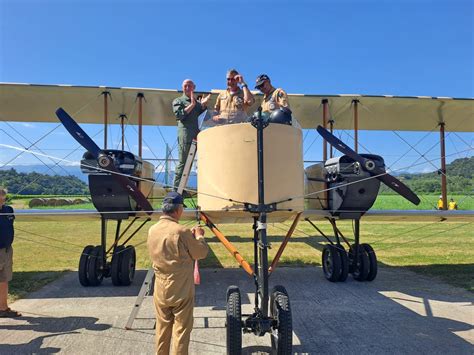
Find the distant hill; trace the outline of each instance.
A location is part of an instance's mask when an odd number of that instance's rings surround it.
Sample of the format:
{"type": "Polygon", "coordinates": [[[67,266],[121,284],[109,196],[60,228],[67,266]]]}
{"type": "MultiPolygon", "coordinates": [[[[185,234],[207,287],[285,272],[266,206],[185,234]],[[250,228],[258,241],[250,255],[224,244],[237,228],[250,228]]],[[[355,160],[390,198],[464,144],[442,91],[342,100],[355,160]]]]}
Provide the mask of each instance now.
{"type": "Polygon", "coordinates": [[[18,172],[12,168],[8,170],[0,170],[0,185],[6,187],[10,193],[15,194],[19,193],[23,195],[49,195],[53,194],[58,195],[76,195],[89,194],[88,185],[76,177],[71,175],[67,176],[41,174],[41,173],[34,172],[26,173],[18,172]]]}
{"type": "Polygon", "coordinates": [[[83,181],[87,183],[87,175],[83,174],[80,169],[79,165],[72,166],[70,165],[58,165],[54,167],[49,168],[45,165],[35,164],[37,165],[17,165],[7,166],[0,169],[0,171],[5,170],[13,169],[19,173],[29,173],[34,172],[42,174],[51,175],[69,176],[70,175],[74,176],[83,181]]]}
{"type": "MultiPolygon", "coordinates": [[[[448,193],[465,194],[471,194],[474,190],[474,183],[473,179],[474,175],[474,157],[456,159],[446,166],[446,172],[448,184],[448,193]]],[[[397,177],[409,186],[414,192],[421,194],[439,194],[441,191],[441,175],[436,171],[428,173],[415,173],[417,174],[401,173],[397,177]]],[[[387,193],[392,193],[392,191],[383,185],[380,192],[387,193]]]]}
{"type": "MultiPolygon", "coordinates": [[[[87,184],[88,180],[87,175],[82,173],[79,166],[55,166],[54,173],[44,165],[17,165],[0,169],[0,184],[6,185],[12,193],[19,190],[18,186],[23,186],[28,183],[31,183],[31,174],[38,174],[43,176],[31,186],[21,192],[23,194],[38,194],[25,191],[45,191],[39,194],[81,194],[81,192],[61,193],[53,192],[62,189],[69,191],[80,191],[85,185],[88,194],[87,184]],[[21,176],[13,179],[13,186],[9,186],[12,182],[4,180],[5,172],[12,169],[21,176]],[[83,185],[79,185],[76,179],[83,183],[83,185]]],[[[471,194],[474,189],[474,157],[457,159],[447,165],[448,187],[448,193],[467,194],[471,194]]],[[[441,190],[441,178],[437,171],[428,173],[418,173],[412,174],[404,172],[395,175],[404,182],[417,193],[422,194],[439,194],[441,190]]],[[[189,179],[188,187],[195,189],[197,188],[197,177],[196,172],[192,172],[189,179]]],[[[161,172],[156,174],[155,179],[160,183],[165,184],[165,173],[161,172]]],[[[172,170],[168,176],[168,184],[171,185],[175,174],[172,170]]],[[[392,190],[382,185],[381,190],[382,193],[394,193],[392,190]]],[[[32,175],[37,179],[38,175],[32,175]]]]}
{"type": "MultiPolygon", "coordinates": [[[[10,193],[17,193],[19,190],[21,194],[29,195],[30,194],[81,194],[84,192],[57,192],[60,191],[81,191],[85,185],[86,193],[89,194],[88,185],[88,175],[82,173],[79,166],[57,166],[51,169],[44,165],[17,165],[0,168],[0,186],[6,186],[10,193]],[[22,188],[29,184],[25,189],[22,188]]],[[[195,172],[191,172],[188,182],[188,188],[197,189],[197,176],[195,172]]],[[[164,185],[166,180],[164,171],[155,175],[155,180],[164,185]]],[[[174,174],[172,170],[168,175],[168,185],[173,184],[174,174]]]]}

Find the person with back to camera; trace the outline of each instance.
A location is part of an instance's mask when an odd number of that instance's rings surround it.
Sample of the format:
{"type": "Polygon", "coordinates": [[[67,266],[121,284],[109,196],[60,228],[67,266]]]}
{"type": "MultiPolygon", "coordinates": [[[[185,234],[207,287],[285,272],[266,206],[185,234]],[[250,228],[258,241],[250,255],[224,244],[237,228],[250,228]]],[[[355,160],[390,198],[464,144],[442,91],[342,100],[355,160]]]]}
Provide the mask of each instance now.
{"type": "Polygon", "coordinates": [[[164,199],[162,209],[163,213],[158,222],[149,229],[147,244],[155,275],[154,294],[154,302],[156,314],[156,353],[160,355],[169,354],[172,343],[172,354],[188,354],[190,337],[193,326],[193,315],[195,288],[193,273],[194,261],[206,258],[209,248],[204,238],[204,230],[199,226],[189,229],[178,224],[183,212],[184,205],[182,196],[176,192],[169,192],[164,199]]]}

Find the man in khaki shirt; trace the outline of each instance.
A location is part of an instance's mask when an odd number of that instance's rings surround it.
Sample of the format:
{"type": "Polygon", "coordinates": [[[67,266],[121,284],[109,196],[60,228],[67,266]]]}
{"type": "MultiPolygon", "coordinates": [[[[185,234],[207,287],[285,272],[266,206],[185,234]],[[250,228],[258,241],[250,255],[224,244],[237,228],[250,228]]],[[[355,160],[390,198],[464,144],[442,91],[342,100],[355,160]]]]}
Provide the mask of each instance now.
{"type": "Polygon", "coordinates": [[[193,313],[195,289],[193,275],[194,260],[204,259],[207,255],[209,248],[204,239],[204,230],[198,226],[191,230],[178,223],[183,211],[183,197],[176,192],[169,192],[164,199],[162,208],[163,214],[158,222],[149,229],[147,244],[155,273],[154,296],[154,301],[156,313],[156,354],[170,354],[171,340],[172,342],[172,354],[188,354],[189,341],[193,325],[193,313]]]}
{"type": "Polygon", "coordinates": [[[264,95],[263,100],[261,105],[262,109],[262,112],[271,112],[282,107],[289,108],[288,98],[287,94],[283,89],[279,88],[275,88],[272,86],[270,78],[266,74],[262,74],[257,77],[256,82],[255,88],[262,92],[264,95]]]}
{"type": "Polygon", "coordinates": [[[214,121],[221,124],[230,123],[239,123],[247,121],[247,109],[254,104],[255,100],[247,85],[244,80],[243,76],[238,73],[236,69],[230,69],[227,73],[227,87],[226,91],[219,94],[216,101],[215,108],[215,114],[213,118],[214,121]]]}
{"type": "Polygon", "coordinates": [[[301,127],[295,118],[291,116],[291,112],[287,93],[281,88],[276,88],[272,86],[269,76],[265,74],[260,74],[256,79],[256,83],[255,88],[262,92],[264,95],[263,100],[261,104],[262,109],[262,113],[271,118],[271,113],[281,109],[290,120],[291,118],[291,125],[297,128],[301,128],[301,127]]]}

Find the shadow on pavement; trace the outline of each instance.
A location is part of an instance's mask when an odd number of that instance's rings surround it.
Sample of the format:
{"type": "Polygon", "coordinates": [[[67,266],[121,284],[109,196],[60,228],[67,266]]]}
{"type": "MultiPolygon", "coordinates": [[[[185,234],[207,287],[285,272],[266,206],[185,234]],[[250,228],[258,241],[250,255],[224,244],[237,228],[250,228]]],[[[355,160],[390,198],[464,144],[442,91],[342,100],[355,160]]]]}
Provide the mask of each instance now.
{"type": "Polygon", "coordinates": [[[0,344],[0,354],[21,353],[32,353],[36,354],[47,353],[58,353],[62,348],[50,347],[42,348],[43,342],[46,338],[50,338],[62,335],[79,334],[79,330],[97,331],[100,332],[108,329],[112,326],[105,324],[97,323],[99,319],[92,317],[77,317],[73,316],[67,317],[32,317],[24,316],[15,319],[15,323],[20,322],[22,324],[4,324],[0,325],[1,330],[26,331],[42,333],[52,333],[36,337],[28,342],[23,344],[0,344]]]}

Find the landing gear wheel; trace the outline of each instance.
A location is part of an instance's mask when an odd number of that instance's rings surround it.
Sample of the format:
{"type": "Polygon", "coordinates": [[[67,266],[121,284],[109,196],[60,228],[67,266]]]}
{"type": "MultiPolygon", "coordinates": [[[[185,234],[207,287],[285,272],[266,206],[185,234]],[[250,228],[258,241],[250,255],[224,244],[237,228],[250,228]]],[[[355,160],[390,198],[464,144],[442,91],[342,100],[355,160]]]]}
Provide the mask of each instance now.
{"type": "Polygon", "coordinates": [[[378,269],[377,260],[376,254],[374,250],[371,246],[370,244],[364,244],[366,243],[359,245],[364,248],[368,255],[369,259],[369,270],[368,275],[366,279],[366,281],[372,281],[376,278],[378,269]]]}
{"type": "Polygon", "coordinates": [[[337,250],[339,254],[341,262],[341,272],[338,281],[343,282],[345,282],[348,276],[349,270],[349,260],[348,255],[343,246],[341,245],[336,245],[335,247],[337,250]]]}
{"type": "Polygon", "coordinates": [[[78,270],[79,281],[81,285],[85,287],[89,286],[88,278],[87,274],[88,264],[89,258],[91,253],[95,246],[89,245],[84,248],[80,257],[79,263],[78,270]]]}
{"type": "Polygon", "coordinates": [[[95,246],[92,250],[88,261],[87,276],[88,281],[90,286],[97,286],[101,284],[104,276],[104,268],[105,266],[103,262],[103,256],[104,250],[102,246],[95,246]]]}
{"type": "Polygon", "coordinates": [[[272,354],[292,354],[292,317],[289,297],[286,290],[283,286],[278,285],[273,288],[270,298],[270,309],[271,317],[277,321],[277,326],[272,329],[271,338],[272,354]]]}
{"type": "Polygon", "coordinates": [[[114,286],[119,286],[121,285],[120,276],[120,268],[123,251],[125,248],[122,244],[121,246],[117,246],[114,253],[112,257],[111,266],[111,271],[110,271],[112,282],[114,286]]]}
{"type": "MultiPolygon", "coordinates": [[[[352,274],[354,279],[358,281],[365,281],[369,273],[369,257],[365,249],[359,244],[359,257],[356,264],[353,268],[352,274]]],[[[353,264],[353,260],[355,257],[355,246],[353,245],[350,250],[349,256],[349,260],[352,266],[353,264]]]]}
{"type": "Polygon", "coordinates": [[[136,254],[134,246],[127,246],[121,253],[122,255],[120,261],[120,265],[119,278],[121,285],[127,286],[131,284],[134,278],[135,272],[136,258],[136,254]]]}
{"type": "Polygon", "coordinates": [[[242,332],[241,309],[241,300],[240,291],[237,286],[229,286],[227,290],[226,322],[226,338],[227,354],[233,355],[234,354],[241,354],[242,350],[242,332]]]}
{"type": "Polygon", "coordinates": [[[334,245],[329,244],[324,246],[322,256],[322,263],[324,275],[326,279],[332,282],[336,282],[339,278],[341,273],[341,261],[340,256],[338,251],[334,245]]]}

